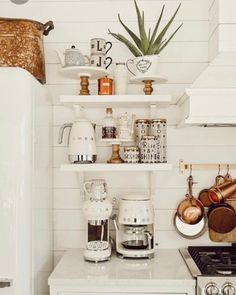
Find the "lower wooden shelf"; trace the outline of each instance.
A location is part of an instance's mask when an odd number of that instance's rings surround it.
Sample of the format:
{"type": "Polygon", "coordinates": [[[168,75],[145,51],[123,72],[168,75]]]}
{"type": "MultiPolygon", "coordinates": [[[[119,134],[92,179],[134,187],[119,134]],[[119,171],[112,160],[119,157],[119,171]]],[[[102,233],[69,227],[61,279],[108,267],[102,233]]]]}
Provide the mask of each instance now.
{"type": "Polygon", "coordinates": [[[148,171],[152,172],[157,171],[162,171],[171,170],[172,168],[172,164],[164,163],[160,163],[148,164],[144,163],[130,164],[126,163],[118,164],[98,163],[94,163],[92,164],[67,164],[61,165],[61,171],[81,172],[106,171],[130,171],[137,172],[148,171]]]}

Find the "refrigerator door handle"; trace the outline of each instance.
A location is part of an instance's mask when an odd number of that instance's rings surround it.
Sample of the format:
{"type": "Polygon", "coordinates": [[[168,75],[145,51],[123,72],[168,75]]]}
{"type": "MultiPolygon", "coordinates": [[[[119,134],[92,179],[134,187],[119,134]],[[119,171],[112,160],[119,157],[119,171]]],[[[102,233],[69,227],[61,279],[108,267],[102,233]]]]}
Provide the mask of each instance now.
{"type": "Polygon", "coordinates": [[[8,279],[0,279],[0,288],[2,288],[11,287],[12,285],[12,280],[8,279]]]}

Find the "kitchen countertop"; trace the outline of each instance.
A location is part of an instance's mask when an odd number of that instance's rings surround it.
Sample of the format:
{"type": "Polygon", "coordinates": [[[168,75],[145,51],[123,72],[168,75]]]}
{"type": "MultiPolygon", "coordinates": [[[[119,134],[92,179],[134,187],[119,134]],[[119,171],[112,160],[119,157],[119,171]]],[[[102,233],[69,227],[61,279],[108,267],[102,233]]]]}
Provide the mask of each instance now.
{"type": "MultiPolygon", "coordinates": [[[[50,276],[48,280],[50,287],[55,286],[86,286],[92,290],[94,286],[127,286],[124,291],[142,291],[141,287],[148,286],[176,286],[174,287],[187,286],[193,288],[196,283],[194,279],[189,272],[178,250],[176,249],[160,249],[156,251],[154,259],[146,260],[141,260],[119,259],[114,253],[110,261],[97,263],[89,262],[85,261],[83,257],[83,249],[71,249],[66,252],[50,276]]],[[[145,290],[147,293],[147,288],[145,290]]]]}

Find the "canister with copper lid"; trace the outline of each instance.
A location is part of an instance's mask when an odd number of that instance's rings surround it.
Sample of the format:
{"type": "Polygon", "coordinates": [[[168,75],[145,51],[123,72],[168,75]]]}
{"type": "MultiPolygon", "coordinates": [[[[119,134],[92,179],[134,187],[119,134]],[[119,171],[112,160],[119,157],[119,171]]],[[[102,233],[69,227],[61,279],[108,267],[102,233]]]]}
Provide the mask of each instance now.
{"type": "Polygon", "coordinates": [[[135,120],[135,139],[137,143],[141,141],[142,136],[146,136],[149,135],[150,120],[146,119],[139,119],[135,120]]]}
{"type": "Polygon", "coordinates": [[[164,163],[167,162],[167,120],[162,118],[156,118],[158,119],[154,119],[150,120],[150,126],[149,131],[150,135],[152,135],[157,136],[158,140],[158,153],[160,158],[160,162],[164,163]]]}
{"type": "Polygon", "coordinates": [[[150,135],[159,136],[161,136],[166,135],[167,125],[167,120],[165,119],[151,119],[150,122],[150,135]]]}
{"type": "Polygon", "coordinates": [[[142,138],[140,142],[140,162],[143,163],[156,163],[160,162],[160,158],[158,154],[157,147],[158,144],[157,137],[155,136],[144,135],[146,136],[142,136],[142,138]]]}

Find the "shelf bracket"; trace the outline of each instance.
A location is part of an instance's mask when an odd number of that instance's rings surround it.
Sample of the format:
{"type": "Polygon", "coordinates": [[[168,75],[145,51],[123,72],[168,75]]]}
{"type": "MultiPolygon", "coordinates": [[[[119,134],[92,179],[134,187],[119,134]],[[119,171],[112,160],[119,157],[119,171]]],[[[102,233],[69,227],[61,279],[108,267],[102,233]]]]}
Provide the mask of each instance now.
{"type": "Polygon", "coordinates": [[[149,109],[149,118],[156,118],[157,116],[156,111],[157,113],[157,104],[150,104],[149,109]]]}
{"type": "Polygon", "coordinates": [[[79,189],[80,194],[79,192],[80,197],[84,202],[85,198],[85,194],[83,188],[84,180],[85,182],[84,176],[84,172],[79,172],[78,174],[77,172],[77,177],[79,189]]]}
{"type": "Polygon", "coordinates": [[[155,195],[155,187],[156,173],[153,171],[149,171],[149,176],[148,174],[149,180],[149,194],[152,201],[155,195]]]}

